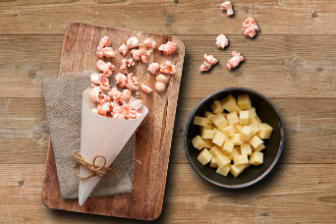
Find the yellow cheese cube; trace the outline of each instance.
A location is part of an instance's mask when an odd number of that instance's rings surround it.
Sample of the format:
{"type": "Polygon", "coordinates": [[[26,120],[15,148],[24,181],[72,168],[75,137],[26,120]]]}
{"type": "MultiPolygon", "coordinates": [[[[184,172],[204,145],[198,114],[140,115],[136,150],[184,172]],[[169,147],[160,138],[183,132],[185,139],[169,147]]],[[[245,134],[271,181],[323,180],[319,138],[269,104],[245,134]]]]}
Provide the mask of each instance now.
{"type": "Polygon", "coordinates": [[[258,148],[260,146],[264,143],[263,140],[261,140],[258,136],[254,136],[249,142],[254,148],[258,148]]]}
{"type": "Polygon", "coordinates": [[[219,130],[223,129],[224,128],[228,125],[228,122],[225,117],[221,114],[216,114],[216,115],[210,118],[210,119],[216,126],[219,130]]]}
{"type": "Polygon", "coordinates": [[[258,127],[260,123],[261,124],[262,123],[259,117],[257,116],[253,118],[252,117],[249,121],[251,122],[249,123],[253,123],[257,125],[258,127]]]}
{"type": "Polygon", "coordinates": [[[225,110],[224,109],[221,105],[221,102],[219,100],[215,100],[211,106],[212,111],[217,114],[217,113],[221,113],[225,110]]]}
{"type": "Polygon", "coordinates": [[[248,143],[246,143],[242,145],[240,151],[241,149],[241,154],[244,155],[244,154],[249,155],[253,154],[252,153],[252,149],[250,144],[248,143]]]}
{"type": "Polygon", "coordinates": [[[222,147],[223,144],[226,138],[226,135],[219,131],[217,131],[212,140],[212,142],[220,147],[222,147]]]}
{"type": "Polygon", "coordinates": [[[205,150],[204,148],[198,156],[197,159],[202,165],[204,165],[210,162],[211,158],[212,158],[212,154],[205,148],[205,150]]]}
{"type": "Polygon", "coordinates": [[[235,145],[243,145],[244,143],[242,139],[241,138],[241,134],[234,134],[233,138],[232,139],[232,143],[235,145]]]}
{"type": "Polygon", "coordinates": [[[207,111],[204,113],[204,117],[210,119],[211,117],[217,115],[215,113],[208,111],[207,111]]]}
{"type": "Polygon", "coordinates": [[[228,111],[230,111],[236,104],[236,97],[235,99],[232,95],[228,95],[228,96],[221,100],[221,103],[222,107],[228,111]]]}
{"type": "Polygon", "coordinates": [[[257,115],[256,111],[254,107],[252,107],[252,108],[248,110],[250,119],[256,117],[257,115]]]}
{"type": "Polygon", "coordinates": [[[239,119],[240,117],[240,125],[248,125],[249,123],[249,112],[247,111],[241,111],[240,114],[239,119]]]}
{"type": "Polygon", "coordinates": [[[217,131],[220,131],[216,128],[212,129],[214,130],[214,135],[215,135],[217,131]]]}
{"type": "Polygon", "coordinates": [[[238,117],[236,112],[234,111],[227,115],[227,119],[229,123],[229,125],[234,125],[240,122],[239,118],[238,117]]]}
{"type": "Polygon", "coordinates": [[[253,148],[255,152],[256,151],[262,151],[266,148],[264,144],[261,145],[257,148],[253,148]]]}
{"type": "Polygon", "coordinates": [[[227,175],[229,172],[232,165],[233,164],[229,164],[225,165],[222,169],[218,168],[216,172],[217,173],[224,176],[228,176],[227,175]]]}
{"type": "Polygon", "coordinates": [[[239,175],[244,171],[245,167],[244,165],[232,165],[230,168],[230,172],[233,176],[237,177],[239,175]]]}
{"type": "Polygon", "coordinates": [[[246,142],[252,137],[252,128],[248,126],[244,126],[244,127],[241,131],[241,139],[246,142]]]}
{"type": "Polygon", "coordinates": [[[243,126],[239,124],[235,124],[234,127],[235,125],[236,131],[237,133],[241,133],[241,129],[242,130],[244,126],[243,126]]]}
{"type": "Polygon", "coordinates": [[[234,147],[234,144],[233,143],[229,141],[225,141],[223,146],[222,149],[225,154],[231,153],[234,147]]]}
{"type": "Polygon", "coordinates": [[[210,167],[214,168],[218,168],[218,166],[216,162],[215,163],[215,159],[213,156],[210,162],[210,167]]]}
{"type": "Polygon", "coordinates": [[[208,149],[213,147],[214,144],[213,144],[211,139],[203,139],[203,140],[205,144],[205,148],[209,148],[208,149]]]}
{"type": "Polygon", "coordinates": [[[245,154],[243,155],[241,155],[233,157],[234,165],[238,165],[245,164],[249,163],[249,160],[247,155],[245,154]]]}
{"type": "Polygon", "coordinates": [[[221,154],[219,155],[218,155],[216,159],[216,163],[218,164],[218,167],[222,169],[225,165],[229,164],[231,161],[225,154],[221,154]]]}
{"type": "Polygon", "coordinates": [[[200,126],[200,132],[201,134],[204,129],[209,129],[213,130],[214,129],[213,125],[209,124],[205,126],[200,126]]]}
{"type": "Polygon", "coordinates": [[[248,126],[253,129],[252,130],[251,136],[253,136],[258,133],[260,129],[259,128],[256,124],[253,123],[249,125],[248,126]]]}
{"type": "Polygon", "coordinates": [[[222,134],[223,132],[227,137],[231,137],[236,133],[236,129],[235,126],[231,125],[226,127],[222,129],[221,130],[222,134]]]}
{"type": "Polygon", "coordinates": [[[241,114],[239,113],[243,110],[237,105],[233,106],[230,110],[227,111],[232,112],[234,112],[234,110],[237,114],[241,114]]]}
{"type": "Polygon", "coordinates": [[[259,151],[255,151],[255,153],[254,151],[250,157],[250,164],[256,166],[257,166],[263,163],[263,153],[259,151]]]}
{"type": "Polygon", "coordinates": [[[251,109],[252,105],[251,101],[248,95],[249,94],[245,94],[243,95],[238,95],[238,99],[237,103],[241,109],[246,110],[251,109]]]}
{"type": "Polygon", "coordinates": [[[205,126],[209,124],[210,122],[211,121],[207,118],[196,116],[194,117],[194,121],[193,123],[194,125],[205,126]]]}
{"type": "Polygon", "coordinates": [[[260,129],[258,134],[261,139],[269,139],[271,135],[273,128],[269,125],[266,123],[261,123],[263,124],[259,124],[259,129],[260,129]]]}
{"type": "Polygon", "coordinates": [[[212,129],[203,129],[201,133],[201,137],[204,139],[213,139],[214,135],[214,130],[212,129]]]}
{"type": "Polygon", "coordinates": [[[205,139],[200,138],[202,137],[198,135],[192,139],[191,142],[194,147],[195,148],[199,150],[203,149],[207,145],[205,141],[203,140],[205,139]]]}
{"type": "Polygon", "coordinates": [[[240,148],[238,147],[234,147],[232,151],[231,152],[231,153],[226,154],[229,159],[232,160],[233,158],[234,157],[240,155],[240,148]]]}
{"type": "Polygon", "coordinates": [[[222,154],[221,149],[221,148],[215,145],[209,150],[213,157],[216,158],[217,158],[218,155],[222,154]]]}

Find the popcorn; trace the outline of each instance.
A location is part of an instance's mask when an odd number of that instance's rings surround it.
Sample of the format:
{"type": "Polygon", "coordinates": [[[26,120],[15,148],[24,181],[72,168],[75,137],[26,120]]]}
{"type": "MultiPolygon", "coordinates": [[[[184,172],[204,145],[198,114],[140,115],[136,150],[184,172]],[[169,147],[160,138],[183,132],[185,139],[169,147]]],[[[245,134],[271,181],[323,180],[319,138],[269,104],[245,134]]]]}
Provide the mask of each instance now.
{"type": "Polygon", "coordinates": [[[227,16],[230,16],[234,14],[232,7],[232,3],[229,1],[227,1],[223,3],[219,6],[221,6],[221,10],[227,11],[227,16]]]}
{"type": "Polygon", "coordinates": [[[232,57],[229,61],[228,59],[228,62],[226,66],[231,72],[231,69],[235,68],[239,65],[241,61],[244,61],[244,59],[239,52],[233,51],[231,55],[232,55],[232,57]]]}
{"type": "Polygon", "coordinates": [[[156,45],[156,43],[152,38],[148,38],[144,41],[144,45],[148,48],[150,48],[154,49],[156,45]]]}
{"type": "Polygon", "coordinates": [[[257,31],[259,31],[259,28],[254,19],[250,17],[248,17],[243,24],[243,28],[242,30],[244,33],[244,35],[249,37],[252,38],[255,36],[257,31]]]}
{"type": "Polygon", "coordinates": [[[175,74],[177,70],[175,65],[171,65],[173,64],[169,61],[166,61],[165,63],[161,65],[160,72],[166,74],[175,74]]]}
{"type": "Polygon", "coordinates": [[[162,50],[164,55],[168,55],[173,53],[175,52],[177,48],[177,44],[171,41],[169,41],[165,44],[160,45],[159,49],[161,52],[162,50]]]}
{"type": "Polygon", "coordinates": [[[224,49],[228,44],[228,40],[225,35],[221,34],[218,36],[217,35],[216,42],[216,46],[219,48],[224,49]]]}

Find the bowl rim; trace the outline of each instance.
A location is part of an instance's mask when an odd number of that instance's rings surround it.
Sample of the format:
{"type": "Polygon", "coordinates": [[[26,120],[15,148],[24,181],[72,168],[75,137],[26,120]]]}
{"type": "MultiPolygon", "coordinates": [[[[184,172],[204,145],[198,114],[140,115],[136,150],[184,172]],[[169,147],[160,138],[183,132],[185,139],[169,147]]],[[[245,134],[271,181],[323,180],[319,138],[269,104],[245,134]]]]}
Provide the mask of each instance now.
{"type": "Polygon", "coordinates": [[[242,87],[228,87],[230,88],[225,88],[217,91],[209,95],[200,101],[194,108],[190,114],[187,122],[185,127],[184,138],[184,146],[186,155],[189,161],[193,168],[202,178],[211,183],[215,185],[223,188],[236,189],[244,188],[252,185],[258,182],[268,175],[277,163],[279,159],[283,149],[284,141],[284,132],[283,123],[279,112],[273,103],[266,97],[260,93],[254,90],[248,88],[242,87]],[[276,113],[280,127],[280,142],[278,152],[274,160],[270,166],[269,166],[265,172],[255,179],[245,183],[233,185],[221,184],[208,178],[201,173],[196,167],[193,163],[188,152],[187,142],[187,138],[188,128],[191,122],[191,121],[199,107],[215,95],[225,92],[233,91],[231,90],[236,90],[247,91],[252,92],[262,98],[271,105],[276,113]]]}

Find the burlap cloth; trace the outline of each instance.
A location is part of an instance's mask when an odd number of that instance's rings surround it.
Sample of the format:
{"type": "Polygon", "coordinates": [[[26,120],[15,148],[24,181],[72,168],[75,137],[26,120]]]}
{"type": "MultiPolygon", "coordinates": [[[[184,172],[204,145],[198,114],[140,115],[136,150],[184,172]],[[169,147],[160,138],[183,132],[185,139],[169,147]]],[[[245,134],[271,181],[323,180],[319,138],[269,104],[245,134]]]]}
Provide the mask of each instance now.
{"type": "MultiPolygon", "coordinates": [[[[71,152],[74,150],[80,153],[81,131],[81,121],[82,95],[83,91],[91,85],[89,76],[91,72],[88,71],[78,75],[68,74],[64,74],[61,78],[47,79],[42,78],[42,87],[44,96],[50,135],[56,162],[57,173],[61,194],[63,199],[71,199],[78,198],[79,179],[74,168],[75,160],[71,152]]],[[[131,193],[133,188],[134,166],[134,162],[125,164],[116,176],[110,180],[101,180],[92,192],[90,197],[94,197],[125,193],[131,193]]],[[[116,170],[125,161],[134,158],[135,138],[135,133],[133,135],[113,163],[116,170]]]]}

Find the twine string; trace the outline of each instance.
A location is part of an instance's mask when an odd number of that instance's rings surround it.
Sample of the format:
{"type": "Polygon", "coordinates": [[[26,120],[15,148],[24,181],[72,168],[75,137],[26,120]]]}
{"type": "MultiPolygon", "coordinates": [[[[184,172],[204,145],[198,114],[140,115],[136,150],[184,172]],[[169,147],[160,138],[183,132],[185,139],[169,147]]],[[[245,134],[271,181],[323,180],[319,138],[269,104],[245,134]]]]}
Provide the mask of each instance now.
{"type": "Polygon", "coordinates": [[[76,168],[76,172],[77,176],[81,179],[88,179],[92,177],[97,176],[102,179],[105,180],[113,179],[118,173],[123,166],[128,163],[133,161],[139,163],[137,164],[142,164],[141,161],[135,159],[131,159],[123,162],[118,169],[116,171],[112,163],[110,167],[105,167],[106,163],[106,160],[104,156],[100,155],[95,156],[92,163],[91,163],[84,159],[80,153],[76,153],[75,151],[71,151],[76,160],[76,162],[74,166],[76,168]],[[81,176],[79,172],[79,169],[82,165],[86,167],[92,172],[90,176],[85,177],[81,176]],[[96,159],[99,158],[99,157],[103,159],[104,162],[102,166],[95,165],[96,159]],[[107,178],[103,176],[111,174],[114,173],[114,175],[107,178]]]}

